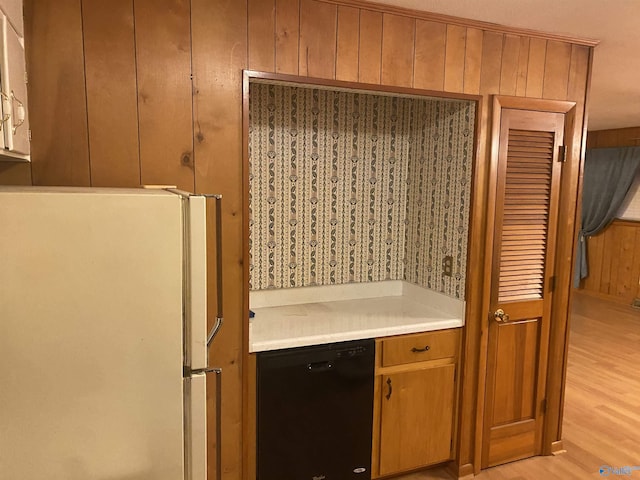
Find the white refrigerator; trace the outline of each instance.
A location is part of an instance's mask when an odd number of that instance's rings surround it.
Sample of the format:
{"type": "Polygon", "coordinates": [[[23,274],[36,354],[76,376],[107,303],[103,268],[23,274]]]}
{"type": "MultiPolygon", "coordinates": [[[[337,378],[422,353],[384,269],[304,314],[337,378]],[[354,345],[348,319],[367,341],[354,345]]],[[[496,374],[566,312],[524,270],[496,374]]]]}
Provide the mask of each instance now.
{"type": "Polygon", "coordinates": [[[207,349],[222,321],[221,300],[216,315],[211,315],[214,328],[207,330],[206,208],[216,206],[217,259],[220,255],[220,196],[212,199],[175,190],[42,187],[0,187],[0,480],[205,480],[207,476],[206,376],[209,371],[219,379],[220,369],[209,369],[207,349]]]}

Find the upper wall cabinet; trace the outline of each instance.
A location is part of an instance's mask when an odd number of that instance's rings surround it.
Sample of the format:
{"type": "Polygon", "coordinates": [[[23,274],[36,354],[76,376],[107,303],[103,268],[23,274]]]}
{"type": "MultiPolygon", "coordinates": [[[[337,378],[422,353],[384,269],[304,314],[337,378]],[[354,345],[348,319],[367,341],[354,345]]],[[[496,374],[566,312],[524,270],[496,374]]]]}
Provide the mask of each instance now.
{"type": "Polygon", "coordinates": [[[23,5],[22,0],[0,0],[0,10],[6,15],[7,19],[19,37],[24,37],[23,5]]]}
{"type": "Polygon", "coordinates": [[[1,45],[0,54],[0,86],[2,102],[2,109],[0,145],[2,149],[0,153],[0,160],[18,160],[29,161],[30,147],[27,108],[27,96],[24,42],[20,34],[22,30],[22,22],[21,5],[16,6],[16,2],[3,0],[0,5],[3,10],[0,14],[0,41],[1,45]]]}

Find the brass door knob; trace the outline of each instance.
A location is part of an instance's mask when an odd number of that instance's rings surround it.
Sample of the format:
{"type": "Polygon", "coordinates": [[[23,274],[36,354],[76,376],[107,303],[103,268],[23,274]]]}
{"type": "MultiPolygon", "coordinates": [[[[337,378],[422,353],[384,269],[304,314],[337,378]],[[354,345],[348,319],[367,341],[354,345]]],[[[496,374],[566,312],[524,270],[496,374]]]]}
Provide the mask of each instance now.
{"type": "Polygon", "coordinates": [[[509,314],[505,313],[503,309],[497,309],[494,313],[494,317],[497,322],[501,323],[505,323],[509,321],[509,314]]]}

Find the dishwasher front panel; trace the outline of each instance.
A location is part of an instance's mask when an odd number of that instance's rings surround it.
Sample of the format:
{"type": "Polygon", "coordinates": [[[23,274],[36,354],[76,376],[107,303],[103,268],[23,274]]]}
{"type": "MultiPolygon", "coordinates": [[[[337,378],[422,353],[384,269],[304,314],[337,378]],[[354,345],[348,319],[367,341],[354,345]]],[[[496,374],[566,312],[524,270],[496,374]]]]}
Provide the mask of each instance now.
{"type": "Polygon", "coordinates": [[[275,351],[258,354],[257,369],[257,480],[369,480],[371,476],[371,449],[373,409],[374,356],[375,344],[373,339],[275,351]]]}

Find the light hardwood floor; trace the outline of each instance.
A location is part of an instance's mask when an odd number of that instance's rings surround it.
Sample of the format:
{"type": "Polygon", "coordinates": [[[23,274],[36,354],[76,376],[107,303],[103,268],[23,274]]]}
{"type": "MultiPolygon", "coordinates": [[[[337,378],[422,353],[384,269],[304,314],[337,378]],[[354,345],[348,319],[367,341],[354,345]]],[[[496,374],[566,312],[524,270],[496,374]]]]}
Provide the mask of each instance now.
{"type": "MultiPolygon", "coordinates": [[[[612,474],[607,477],[600,475],[599,470],[604,464],[613,467],[640,466],[640,310],[577,293],[574,296],[570,338],[563,434],[565,452],[555,456],[536,457],[484,470],[476,478],[480,480],[515,480],[609,478],[640,478],[640,470],[633,471],[629,476],[612,474]]],[[[395,477],[399,480],[451,479],[450,475],[442,469],[395,477]]]]}

